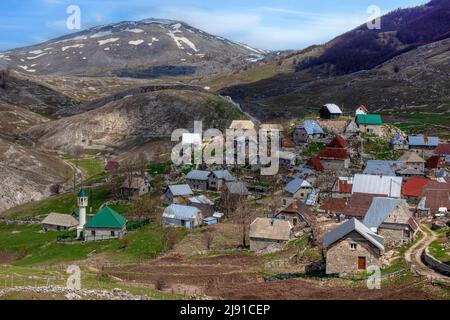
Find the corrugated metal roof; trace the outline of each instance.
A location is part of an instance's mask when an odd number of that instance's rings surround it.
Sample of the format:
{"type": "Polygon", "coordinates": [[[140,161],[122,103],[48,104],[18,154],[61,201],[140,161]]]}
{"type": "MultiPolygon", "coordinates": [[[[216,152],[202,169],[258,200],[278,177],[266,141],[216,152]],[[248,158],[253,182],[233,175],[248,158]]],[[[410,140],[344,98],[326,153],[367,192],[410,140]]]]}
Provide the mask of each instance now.
{"type": "Polygon", "coordinates": [[[191,203],[203,204],[207,204],[212,205],[215,203],[212,201],[204,195],[199,195],[197,196],[188,198],[191,203]]]}
{"type": "Polygon", "coordinates": [[[322,134],[324,133],[322,128],[321,127],[316,121],[312,120],[305,120],[301,123],[303,124],[298,125],[297,128],[304,128],[308,135],[317,134],[322,134]]]}
{"type": "Polygon", "coordinates": [[[164,209],[163,217],[174,219],[184,220],[195,219],[196,217],[200,212],[198,208],[190,206],[176,204],[172,204],[164,209]]]}
{"type": "Polygon", "coordinates": [[[377,197],[373,199],[371,205],[368,210],[363,220],[363,224],[369,228],[378,228],[394,209],[401,204],[403,200],[383,197],[377,197]]]}
{"type": "Polygon", "coordinates": [[[302,179],[296,178],[292,180],[285,186],[284,190],[292,194],[296,193],[299,189],[303,187],[305,188],[312,187],[310,183],[307,181],[302,179]]]}
{"type": "Polygon", "coordinates": [[[425,135],[418,135],[414,136],[410,135],[409,137],[408,135],[408,142],[410,146],[428,146],[432,147],[433,146],[437,147],[439,143],[439,138],[435,136],[428,136],[426,140],[424,136],[425,135]]]}
{"type": "Polygon", "coordinates": [[[335,104],[325,104],[324,107],[327,108],[330,113],[335,114],[342,114],[342,112],[340,108],[335,104]]]}
{"type": "Polygon", "coordinates": [[[395,176],[396,176],[396,170],[402,168],[403,162],[399,161],[383,160],[368,160],[364,169],[363,174],[372,175],[395,176]]]}
{"type": "Polygon", "coordinates": [[[172,185],[168,187],[172,194],[172,195],[177,196],[185,196],[192,195],[193,193],[189,185],[185,184],[180,184],[182,185],[172,185]]]}
{"type": "Polygon", "coordinates": [[[327,248],[332,244],[342,238],[348,234],[353,231],[357,232],[374,245],[381,250],[384,251],[384,238],[378,235],[373,232],[363,224],[356,219],[352,218],[346,222],[326,234],[325,234],[323,242],[325,248],[327,248]]]}
{"type": "Polygon", "coordinates": [[[352,193],[358,192],[360,193],[379,194],[389,196],[389,197],[400,198],[401,195],[402,177],[383,176],[375,175],[360,174],[356,174],[353,182],[352,193]]]}
{"type": "Polygon", "coordinates": [[[185,178],[187,179],[198,180],[208,180],[208,176],[212,173],[210,171],[198,170],[192,170],[187,174],[185,178]]]}
{"type": "Polygon", "coordinates": [[[58,226],[69,227],[73,227],[78,225],[78,221],[72,215],[68,214],[55,213],[52,212],[40,223],[58,226]]]}

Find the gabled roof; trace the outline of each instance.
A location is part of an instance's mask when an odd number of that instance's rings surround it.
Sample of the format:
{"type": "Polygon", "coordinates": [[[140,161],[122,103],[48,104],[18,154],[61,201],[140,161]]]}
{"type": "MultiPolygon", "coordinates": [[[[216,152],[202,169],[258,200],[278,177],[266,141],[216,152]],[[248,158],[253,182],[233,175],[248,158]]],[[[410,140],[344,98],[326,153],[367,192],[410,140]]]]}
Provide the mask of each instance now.
{"type": "Polygon", "coordinates": [[[214,205],[214,202],[212,201],[204,195],[199,195],[197,196],[191,197],[188,199],[191,203],[202,204],[214,205]]]}
{"type": "Polygon", "coordinates": [[[309,225],[311,225],[312,221],[312,216],[313,214],[311,210],[308,206],[303,203],[301,199],[296,199],[296,200],[276,214],[275,217],[282,213],[289,214],[297,214],[302,217],[305,222],[309,225]]]}
{"type": "Polygon", "coordinates": [[[322,134],[324,133],[322,128],[321,127],[316,121],[312,120],[304,120],[302,123],[295,128],[303,128],[306,132],[309,135],[318,134],[322,134]]]}
{"type": "Polygon", "coordinates": [[[434,154],[441,156],[445,156],[450,155],[450,143],[439,143],[437,147],[433,150],[434,154]]]}
{"type": "Polygon", "coordinates": [[[107,206],[104,206],[101,210],[97,212],[95,216],[90,219],[85,225],[85,227],[90,228],[122,228],[126,224],[128,220],[126,218],[107,206]]]}
{"type": "Polygon", "coordinates": [[[335,159],[344,160],[348,158],[349,156],[346,150],[344,149],[337,149],[331,148],[328,148],[324,149],[318,151],[317,156],[319,159],[335,159]]]}
{"type": "Polygon", "coordinates": [[[104,170],[109,171],[117,170],[120,166],[119,162],[115,161],[108,161],[106,165],[105,166],[104,170]]]}
{"type": "Polygon", "coordinates": [[[249,194],[249,192],[246,186],[243,182],[239,181],[233,181],[231,182],[226,182],[226,186],[228,190],[231,194],[236,194],[238,195],[245,196],[249,194]]]}
{"type": "Polygon", "coordinates": [[[53,212],[48,215],[42,220],[41,224],[45,224],[59,226],[66,227],[70,228],[78,225],[78,220],[73,217],[73,216],[69,214],[53,213],[53,212]]]}
{"type": "Polygon", "coordinates": [[[375,175],[360,174],[356,174],[354,178],[353,183],[352,193],[358,192],[362,193],[377,194],[396,198],[400,198],[401,195],[402,177],[381,176],[375,175]]]}
{"type": "Polygon", "coordinates": [[[433,147],[433,146],[437,147],[439,143],[439,138],[435,136],[430,136],[418,135],[412,136],[414,135],[410,135],[409,137],[408,135],[408,142],[410,146],[426,146],[433,147]]]}
{"type": "Polygon", "coordinates": [[[320,161],[320,160],[317,156],[312,156],[306,163],[306,165],[311,167],[315,170],[318,171],[322,171],[325,169],[320,161]]]}
{"type": "Polygon", "coordinates": [[[410,167],[406,167],[408,168],[401,169],[396,171],[397,174],[401,176],[404,175],[408,176],[409,175],[424,175],[424,172],[420,170],[410,167]]]}
{"type": "Polygon", "coordinates": [[[294,194],[301,188],[310,188],[312,187],[310,183],[307,181],[302,179],[296,178],[292,180],[285,186],[284,190],[289,193],[294,194]]]}
{"type": "Polygon", "coordinates": [[[436,175],[435,173],[436,178],[443,178],[449,176],[449,173],[447,169],[445,168],[441,168],[443,169],[439,169],[436,173],[436,175]]]}
{"type": "Polygon", "coordinates": [[[198,170],[192,170],[187,174],[185,178],[187,179],[198,180],[206,181],[211,173],[210,171],[198,170]]]}
{"type": "Polygon", "coordinates": [[[417,162],[423,163],[426,161],[415,152],[407,152],[398,158],[398,161],[400,161],[412,163],[419,163],[417,162]]]}
{"type": "Polygon", "coordinates": [[[292,226],[288,220],[275,219],[271,218],[256,218],[250,225],[250,231],[249,236],[252,238],[275,240],[286,241],[290,240],[291,234],[292,226]]]}
{"type": "Polygon", "coordinates": [[[363,223],[366,226],[370,228],[377,228],[384,222],[391,212],[392,212],[405,200],[382,197],[374,197],[371,204],[364,218],[363,223]]]}
{"type": "Polygon", "coordinates": [[[328,198],[323,201],[319,208],[321,210],[325,211],[329,211],[333,213],[343,213],[346,207],[345,199],[341,198],[328,198]]]}
{"type": "Polygon", "coordinates": [[[214,176],[218,179],[222,179],[227,182],[234,181],[235,181],[235,179],[228,170],[224,169],[225,170],[217,170],[213,171],[214,176]]]}
{"type": "Polygon", "coordinates": [[[424,208],[433,210],[437,210],[441,207],[445,207],[450,208],[450,184],[447,180],[441,179],[444,181],[442,182],[434,180],[429,181],[424,187],[420,196],[423,207],[424,208]]]}
{"type": "Polygon", "coordinates": [[[403,184],[402,189],[402,195],[406,197],[411,197],[418,198],[420,195],[424,186],[430,181],[429,179],[420,177],[411,177],[403,184]]]}
{"type": "Polygon", "coordinates": [[[359,109],[360,107],[361,109],[362,110],[367,113],[369,112],[368,108],[364,105],[360,105],[359,109]]]}
{"type": "Polygon", "coordinates": [[[167,218],[183,220],[195,219],[200,212],[201,211],[197,208],[192,206],[181,205],[177,204],[172,204],[164,209],[163,217],[167,218]]]}
{"type": "Polygon", "coordinates": [[[347,177],[338,177],[333,186],[332,190],[333,192],[342,193],[351,193],[352,189],[353,182],[353,178],[347,177]]]}
{"type": "Polygon", "coordinates": [[[189,196],[193,194],[193,193],[189,185],[185,184],[181,184],[179,185],[172,185],[168,186],[168,188],[171,192],[173,196],[189,196]]]}
{"type": "Polygon", "coordinates": [[[324,247],[327,248],[334,243],[339,240],[343,238],[347,235],[353,231],[355,231],[358,233],[375,246],[382,251],[384,251],[384,238],[378,235],[373,232],[367,227],[356,219],[352,218],[344,223],[333,230],[325,234],[323,242],[324,247]]]}
{"type": "Polygon", "coordinates": [[[346,217],[350,217],[363,218],[368,210],[371,204],[374,197],[382,197],[383,195],[370,194],[364,193],[353,193],[350,198],[346,208],[344,210],[344,214],[346,217]]]}
{"type": "Polygon", "coordinates": [[[327,146],[331,148],[346,148],[348,145],[347,141],[341,136],[339,135],[337,135],[327,146]]]}
{"type": "Polygon", "coordinates": [[[368,160],[362,174],[375,175],[392,176],[396,176],[396,172],[397,170],[402,168],[403,164],[404,163],[400,161],[384,160],[368,160]]]}
{"type": "Polygon", "coordinates": [[[327,109],[331,114],[342,114],[342,110],[335,104],[325,104],[323,107],[327,109]]]}
{"type": "Polygon", "coordinates": [[[439,156],[431,156],[430,158],[426,160],[425,165],[426,168],[435,169],[441,168],[445,168],[446,166],[446,165],[439,156]]]}
{"type": "Polygon", "coordinates": [[[296,159],[296,154],[292,152],[286,151],[278,151],[278,156],[280,159],[284,159],[287,160],[292,161],[296,159]]]}
{"type": "Polygon", "coordinates": [[[371,125],[382,125],[383,123],[380,115],[378,114],[361,114],[357,115],[357,120],[356,120],[358,124],[371,125]]]}

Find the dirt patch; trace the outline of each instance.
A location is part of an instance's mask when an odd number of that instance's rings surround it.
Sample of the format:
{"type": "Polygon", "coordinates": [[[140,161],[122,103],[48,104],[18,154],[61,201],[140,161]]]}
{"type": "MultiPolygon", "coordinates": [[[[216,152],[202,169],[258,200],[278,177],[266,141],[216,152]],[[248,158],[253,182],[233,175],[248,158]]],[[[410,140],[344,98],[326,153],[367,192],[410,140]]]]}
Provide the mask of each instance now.
{"type": "Polygon", "coordinates": [[[15,253],[0,253],[0,264],[8,264],[12,262],[13,261],[20,259],[21,257],[19,254],[15,253]]]}

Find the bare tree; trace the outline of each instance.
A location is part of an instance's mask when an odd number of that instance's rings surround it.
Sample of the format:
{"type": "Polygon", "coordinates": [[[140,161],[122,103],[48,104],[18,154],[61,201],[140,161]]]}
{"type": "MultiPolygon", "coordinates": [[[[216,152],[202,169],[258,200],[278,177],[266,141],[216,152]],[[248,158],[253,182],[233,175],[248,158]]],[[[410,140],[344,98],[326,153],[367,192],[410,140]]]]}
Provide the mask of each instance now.
{"type": "Polygon", "coordinates": [[[161,238],[161,240],[163,245],[164,251],[166,251],[173,247],[176,243],[178,239],[178,236],[176,232],[177,231],[170,227],[162,227],[161,238]]]}
{"type": "Polygon", "coordinates": [[[79,145],[75,145],[69,150],[69,154],[75,159],[76,163],[76,166],[78,169],[79,165],[79,161],[82,156],[84,152],[84,147],[79,145]]]}
{"type": "Polygon", "coordinates": [[[157,210],[159,202],[158,197],[148,196],[147,195],[142,197],[136,198],[132,203],[131,213],[135,216],[142,220],[144,219],[148,219],[152,221],[157,221],[157,210]]]}
{"type": "Polygon", "coordinates": [[[241,199],[237,203],[237,204],[231,215],[231,220],[239,226],[241,234],[241,246],[244,248],[248,247],[247,242],[250,224],[254,219],[256,215],[256,210],[255,205],[250,204],[248,200],[241,199]]]}
{"type": "Polygon", "coordinates": [[[212,230],[208,230],[202,233],[202,239],[205,245],[206,249],[206,250],[210,250],[214,239],[214,235],[212,231],[211,233],[212,230]]]}

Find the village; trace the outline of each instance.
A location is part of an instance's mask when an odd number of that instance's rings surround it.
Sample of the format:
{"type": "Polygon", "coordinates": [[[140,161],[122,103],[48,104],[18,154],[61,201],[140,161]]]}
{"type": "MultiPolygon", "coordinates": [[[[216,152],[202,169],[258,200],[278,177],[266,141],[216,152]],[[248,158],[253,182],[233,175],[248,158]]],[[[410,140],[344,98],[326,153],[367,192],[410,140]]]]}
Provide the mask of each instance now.
{"type": "MultiPolygon", "coordinates": [[[[88,243],[119,241],[127,246],[129,236],[148,225],[158,225],[164,234],[160,239],[168,253],[176,256],[184,253],[176,252],[178,237],[173,237],[172,230],[182,230],[185,244],[201,230],[201,247],[190,254],[215,255],[220,250],[266,256],[289,253],[283,263],[270,265],[270,274],[304,274],[340,277],[369,275],[375,268],[387,271],[401,259],[398,254],[404,248],[415,248],[421,252],[411,250],[407,266],[418,275],[448,283],[450,183],[448,168],[450,161],[450,143],[429,134],[407,135],[393,125],[384,123],[381,114],[371,114],[367,107],[361,105],[352,116],[344,116],[340,107],[332,103],[322,106],[319,113],[294,122],[289,128],[278,125],[257,124],[249,120],[234,120],[230,125],[230,130],[253,130],[265,126],[280,133],[279,170],[275,175],[262,176],[255,165],[189,165],[177,166],[166,162],[151,164],[139,159],[122,162],[106,158],[100,178],[82,181],[73,185],[70,201],[62,212],[47,212],[41,220],[33,216],[31,220],[10,218],[6,223],[11,225],[31,223],[41,226],[40,232],[54,236],[52,241],[71,250],[75,246],[84,246],[88,243]],[[220,247],[218,238],[236,238],[233,244],[220,247]],[[106,187],[111,191],[99,202],[98,190],[106,187]],[[307,247],[295,249],[297,243],[304,245],[306,240],[307,247]],[[416,253],[421,257],[417,262],[416,253]]],[[[156,255],[152,254],[147,257],[140,255],[139,260],[153,259],[156,255]]],[[[155,279],[154,288],[164,290],[155,279]]],[[[138,246],[143,247],[147,245],[144,239],[138,246]]]]}

